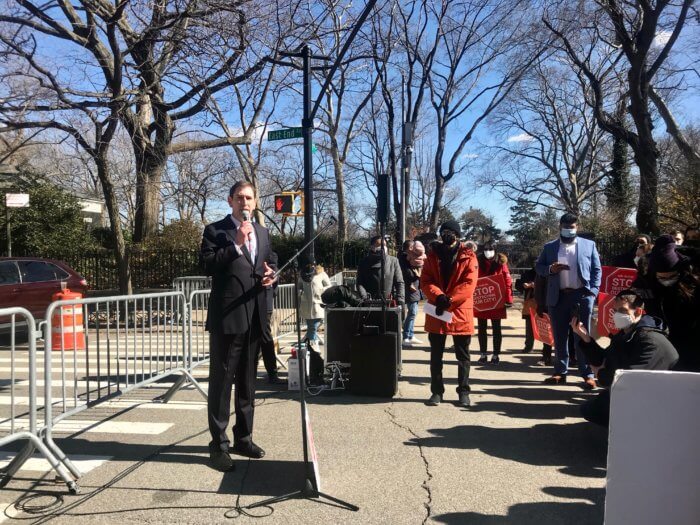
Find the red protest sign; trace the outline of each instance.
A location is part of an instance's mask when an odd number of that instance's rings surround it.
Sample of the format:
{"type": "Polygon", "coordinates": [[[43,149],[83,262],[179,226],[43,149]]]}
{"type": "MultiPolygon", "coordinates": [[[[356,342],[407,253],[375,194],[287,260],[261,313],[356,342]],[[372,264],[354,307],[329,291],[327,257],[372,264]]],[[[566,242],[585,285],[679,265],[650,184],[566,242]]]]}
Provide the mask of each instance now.
{"type": "Polygon", "coordinates": [[[602,266],[602,275],[600,291],[601,293],[615,295],[621,291],[629,288],[637,276],[637,269],[623,268],[608,266],[602,266]]]}
{"type": "Polygon", "coordinates": [[[619,330],[615,328],[613,316],[614,312],[614,305],[615,295],[612,294],[600,293],[598,297],[598,307],[597,330],[599,335],[604,336],[615,335],[619,330]]]}
{"type": "Polygon", "coordinates": [[[554,343],[554,338],[550,319],[548,314],[544,314],[540,317],[536,312],[536,310],[530,310],[530,319],[534,338],[553,347],[554,343]]]}
{"type": "Polygon", "coordinates": [[[498,309],[504,306],[507,294],[505,280],[502,273],[494,275],[478,278],[473,298],[474,308],[475,312],[484,312],[490,310],[498,309]]]}

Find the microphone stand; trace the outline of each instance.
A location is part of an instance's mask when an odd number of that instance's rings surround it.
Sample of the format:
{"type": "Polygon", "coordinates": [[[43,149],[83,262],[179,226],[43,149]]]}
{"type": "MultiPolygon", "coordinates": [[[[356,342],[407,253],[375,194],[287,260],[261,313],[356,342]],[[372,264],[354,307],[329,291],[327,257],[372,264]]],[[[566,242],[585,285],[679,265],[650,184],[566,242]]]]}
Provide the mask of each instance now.
{"type": "Polygon", "coordinates": [[[349,510],[358,511],[359,507],[329,495],[320,491],[320,481],[310,420],[308,416],[306,405],[306,355],[308,347],[308,338],[302,348],[298,276],[298,258],[316,239],[336,223],[336,219],[332,216],[328,223],[316,233],[314,237],[301,248],[297,250],[292,258],[275,272],[274,277],[277,278],[283,270],[292,265],[294,272],[294,280],[297,344],[297,355],[300,383],[300,400],[304,471],[304,481],[301,489],[292,493],[270,498],[248,505],[247,509],[255,508],[293,499],[312,499],[323,498],[349,510]],[[309,434],[311,434],[312,451],[313,459],[309,462],[309,434]]]}

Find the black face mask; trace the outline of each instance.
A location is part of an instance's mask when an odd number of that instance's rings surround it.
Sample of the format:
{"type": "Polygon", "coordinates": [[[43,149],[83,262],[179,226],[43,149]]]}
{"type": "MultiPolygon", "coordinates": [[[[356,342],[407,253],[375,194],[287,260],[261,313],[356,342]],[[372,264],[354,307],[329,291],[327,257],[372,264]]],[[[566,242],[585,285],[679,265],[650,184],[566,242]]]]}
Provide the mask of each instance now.
{"type": "Polygon", "coordinates": [[[457,239],[456,234],[450,231],[447,231],[443,233],[442,232],[441,237],[442,241],[445,245],[449,247],[453,245],[457,239]]]}

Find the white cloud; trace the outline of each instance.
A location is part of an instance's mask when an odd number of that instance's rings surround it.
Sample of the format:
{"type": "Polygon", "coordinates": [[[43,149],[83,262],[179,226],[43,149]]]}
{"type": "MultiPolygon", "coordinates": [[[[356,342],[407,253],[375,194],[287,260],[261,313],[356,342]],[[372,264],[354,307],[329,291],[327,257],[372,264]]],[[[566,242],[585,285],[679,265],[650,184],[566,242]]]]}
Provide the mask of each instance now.
{"type": "Polygon", "coordinates": [[[532,136],[526,133],[522,133],[517,135],[509,137],[508,136],[507,142],[529,142],[533,140],[532,136]]]}
{"type": "Polygon", "coordinates": [[[479,157],[479,155],[474,153],[466,153],[461,156],[462,159],[474,159],[479,157]]]}
{"type": "Polygon", "coordinates": [[[671,31],[662,31],[657,33],[654,39],[653,44],[654,47],[662,47],[670,40],[672,33],[671,31]]]}

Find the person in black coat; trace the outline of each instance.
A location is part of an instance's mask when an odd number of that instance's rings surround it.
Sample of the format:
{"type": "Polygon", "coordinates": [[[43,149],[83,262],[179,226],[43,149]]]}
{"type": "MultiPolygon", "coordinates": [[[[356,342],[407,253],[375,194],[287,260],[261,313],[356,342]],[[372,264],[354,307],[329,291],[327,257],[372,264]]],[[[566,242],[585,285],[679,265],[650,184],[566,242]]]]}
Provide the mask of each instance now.
{"type": "Polygon", "coordinates": [[[256,357],[267,323],[267,311],[266,288],[274,285],[271,250],[268,229],[249,221],[255,206],[255,194],[253,185],[247,182],[237,182],[230,189],[228,202],[233,212],[220,221],[207,225],[204,229],[200,253],[200,259],[205,272],[212,277],[206,329],[210,332],[210,352],[208,410],[208,421],[212,440],[209,445],[210,461],[213,468],[222,471],[233,470],[233,463],[229,455],[230,441],[226,433],[230,415],[231,388],[235,381],[235,403],[236,420],[233,430],[234,443],[231,452],[248,457],[261,458],[265,452],[252,441],[255,388],[256,357]]]}
{"type": "Polygon", "coordinates": [[[610,396],[609,390],[617,370],[669,370],[677,364],[679,357],[678,353],[663,331],[663,324],[660,319],[644,314],[644,304],[642,298],[632,290],[624,290],[615,296],[614,307],[614,324],[621,331],[611,337],[609,346],[604,349],[589,335],[583,324],[574,318],[571,323],[572,330],[580,337],[579,347],[584,353],[598,380],[600,386],[607,387],[599,395],[585,402],[581,407],[581,413],[586,420],[605,426],[609,424],[610,396]]]}

